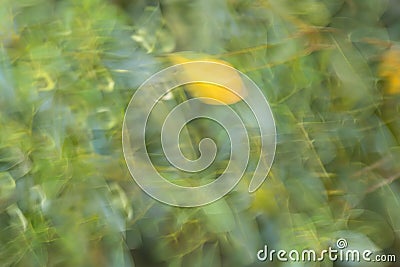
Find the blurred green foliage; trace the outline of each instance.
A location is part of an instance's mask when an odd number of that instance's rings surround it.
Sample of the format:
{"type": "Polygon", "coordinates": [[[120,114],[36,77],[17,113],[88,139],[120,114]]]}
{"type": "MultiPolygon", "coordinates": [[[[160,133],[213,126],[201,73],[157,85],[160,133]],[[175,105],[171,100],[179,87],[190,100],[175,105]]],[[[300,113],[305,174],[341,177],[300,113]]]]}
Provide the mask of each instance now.
{"type": "MultiPolygon", "coordinates": [[[[400,189],[398,181],[400,170],[400,107],[399,94],[385,95],[383,88],[388,84],[377,74],[383,52],[400,44],[400,2],[383,0],[264,0],[196,0],[192,1],[172,0],[153,1],[103,0],[1,0],[0,8],[0,266],[260,266],[266,264],[257,262],[256,253],[265,244],[274,249],[313,249],[321,251],[340,237],[347,239],[351,248],[378,250],[400,256],[400,189]],[[187,209],[166,206],[145,195],[131,179],[122,156],[121,133],[124,111],[135,89],[149,76],[169,64],[163,56],[178,51],[207,54],[226,61],[245,73],[261,87],[270,102],[277,123],[278,141],[276,159],[268,179],[257,193],[248,194],[245,181],[224,198],[204,207],[187,209]]],[[[286,263],[272,262],[267,266],[351,266],[347,263],[286,263]]],[[[372,263],[367,266],[390,266],[383,263],[372,263]]]]}

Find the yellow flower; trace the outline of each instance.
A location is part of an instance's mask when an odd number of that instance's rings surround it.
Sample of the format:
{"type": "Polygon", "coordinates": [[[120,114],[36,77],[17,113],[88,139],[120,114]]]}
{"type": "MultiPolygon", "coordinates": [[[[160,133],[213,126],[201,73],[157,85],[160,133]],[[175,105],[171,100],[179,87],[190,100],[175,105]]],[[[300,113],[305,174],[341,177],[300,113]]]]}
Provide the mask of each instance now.
{"type": "Polygon", "coordinates": [[[379,67],[379,75],[386,79],[386,83],[385,90],[387,94],[400,94],[400,49],[396,48],[392,48],[385,53],[382,58],[382,61],[379,67]]]}
{"type": "Polygon", "coordinates": [[[172,54],[168,56],[171,62],[175,64],[180,64],[190,62],[199,61],[197,60],[223,64],[232,68],[221,67],[221,65],[210,65],[207,69],[199,65],[195,65],[188,68],[183,67],[185,74],[189,80],[194,81],[207,80],[207,77],[213,77],[213,80],[221,81],[220,84],[223,84],[225,87],[213,84],[202,82],[196,82],[185,85],[185,89],[192,97],[202,97],[211,98],[203,101],[208,104],[216,105],[227,104],[235,104],[243,99],[237,94],[245,95],[245,88],[238,72],[228,63],[222,60],[203,58],[195,60],[190,59],[180,54],[172,54]],[[226,87],[231,90],[226,89],[226,87]]]}

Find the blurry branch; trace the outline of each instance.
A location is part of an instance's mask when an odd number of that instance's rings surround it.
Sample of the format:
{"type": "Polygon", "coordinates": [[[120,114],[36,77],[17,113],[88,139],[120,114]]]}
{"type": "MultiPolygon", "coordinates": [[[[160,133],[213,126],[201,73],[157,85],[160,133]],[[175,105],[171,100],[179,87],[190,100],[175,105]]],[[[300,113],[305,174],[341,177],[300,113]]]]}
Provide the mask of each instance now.
{"type": "Polygon", "coordinates": [[[385,179],[381,182],[368,188],[367,191],[367,193],[369,193],[373,192],[378,189],[386,185],[388,185],[390,184],[397,179],[400,178],[400,172],[398,173],[393,175],[385,179]]]}
{"type": "Polygon", "coordinates": [[[362,175],[368,172],[377,168],[378,168],[384,164],[388,162],[388,160],[392,157],[388,156],[377,161],[371,165],[367,166],[359,171],[354,173],[351,177],[353,178],[357,178],[362,175]]]}
{"type": "Polygon", "coordinates": [[[138,221],[144,218],[144,217],[149,210],[154,206],[155,202],[156,201],[151,201],[151,202],[140,210],[140,214],[139,212],[129,223],[132,225],[133,225],[138,221]]]}
{"type": "Polygon", "coordinates": [[[393,46],[393,42],[391,41],[382,40],[374,38],[364,38],[360,40],[363,42],[380,47],[391,48],[393,46]]]}
{"type": "Polygon", "coordinates": [[[313,144],[313,140],[311,140],[309,136],[307,131],[305,129],[303,124],[301,123],[299,123],[300,127],[301,130],[306,139],[311,151],[314,155],[317,162],[322,172],[321,174],[322,174],[324,178],[329,178],[331,177],[326,170],[313,144]]]}
{"type": "MultiPolygon", "coordinates": [[[[354,173],[351,177],[352,178],[358,178],[363,175],[373,170],[377,169],[381,167],[385,164],[389,162],[390,159],[394,160],[392,156],[390,155],[389,155],[368,166],[354,173]]],[[[394,174],[380,182],[376,184],[369,187],[366,192],[369,193],[373,192],[382,187],[390,184],[395,180],[400,178],[400,172],[394,174]]]]}
{"type": "Polygon", "coordinates": [[[230,56],[243,54],[247,53],[261,50],[266,49],[272,46],[271,44],[262,44],[264,45],[260,45],[237,50],[234,51],[221,54],[219,56],[223,57],[226,56],[230,56]]]}

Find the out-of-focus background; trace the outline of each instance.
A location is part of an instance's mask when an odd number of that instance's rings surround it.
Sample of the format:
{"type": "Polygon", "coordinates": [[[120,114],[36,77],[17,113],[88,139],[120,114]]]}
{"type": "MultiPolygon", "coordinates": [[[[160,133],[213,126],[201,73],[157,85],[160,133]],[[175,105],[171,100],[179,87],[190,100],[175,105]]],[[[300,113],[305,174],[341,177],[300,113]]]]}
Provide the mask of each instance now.
{"type": "MultiPolygon", "coordinates": [[[[266,245],[272,249],[313,249],[319,252],[333,245],[338,238],[345,238],[352,249],[368,250],[400,256],[400,2],[383,0],[193,0],[130,1],[126,0],[0,0],[0,266],[172,266],[400,266],[400,263],[360,262],[258,262],[256,253],[266,245]],[[255,194],[248,194],[246,182],[241,183],[224,198],[210,205],[196,208],[176,208],[157,202],[142,192],[130,176],[123,157],[121,141],[123,116],[130,98],[143,81],[159,70],[170,65],[168,54],[184,51],[195,58],[207,57],[227,62],[250,77],[263,91],[270,103],[277,125],[277,147],[275,161],[267,180],[255,194]]],[[[191,137],[195,140],[197,131],[192,126],[191,137]]]]}

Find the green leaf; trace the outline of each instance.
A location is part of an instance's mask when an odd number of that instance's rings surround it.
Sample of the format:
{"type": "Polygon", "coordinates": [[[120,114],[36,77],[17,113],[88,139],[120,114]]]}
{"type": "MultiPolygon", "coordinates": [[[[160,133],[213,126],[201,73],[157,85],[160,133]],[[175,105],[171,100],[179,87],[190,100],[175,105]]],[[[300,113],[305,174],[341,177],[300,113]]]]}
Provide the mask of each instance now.
{"type": "Polygon", "coordinates": [[[217,201],[207,205],[202,208],[202,209],[206,216],[206,224],[209,231],[215,233],[221,233],[231,231],[235,226],[235,220],[230,207],[228,205],[224,199],[221,199],[217,201]]]}

